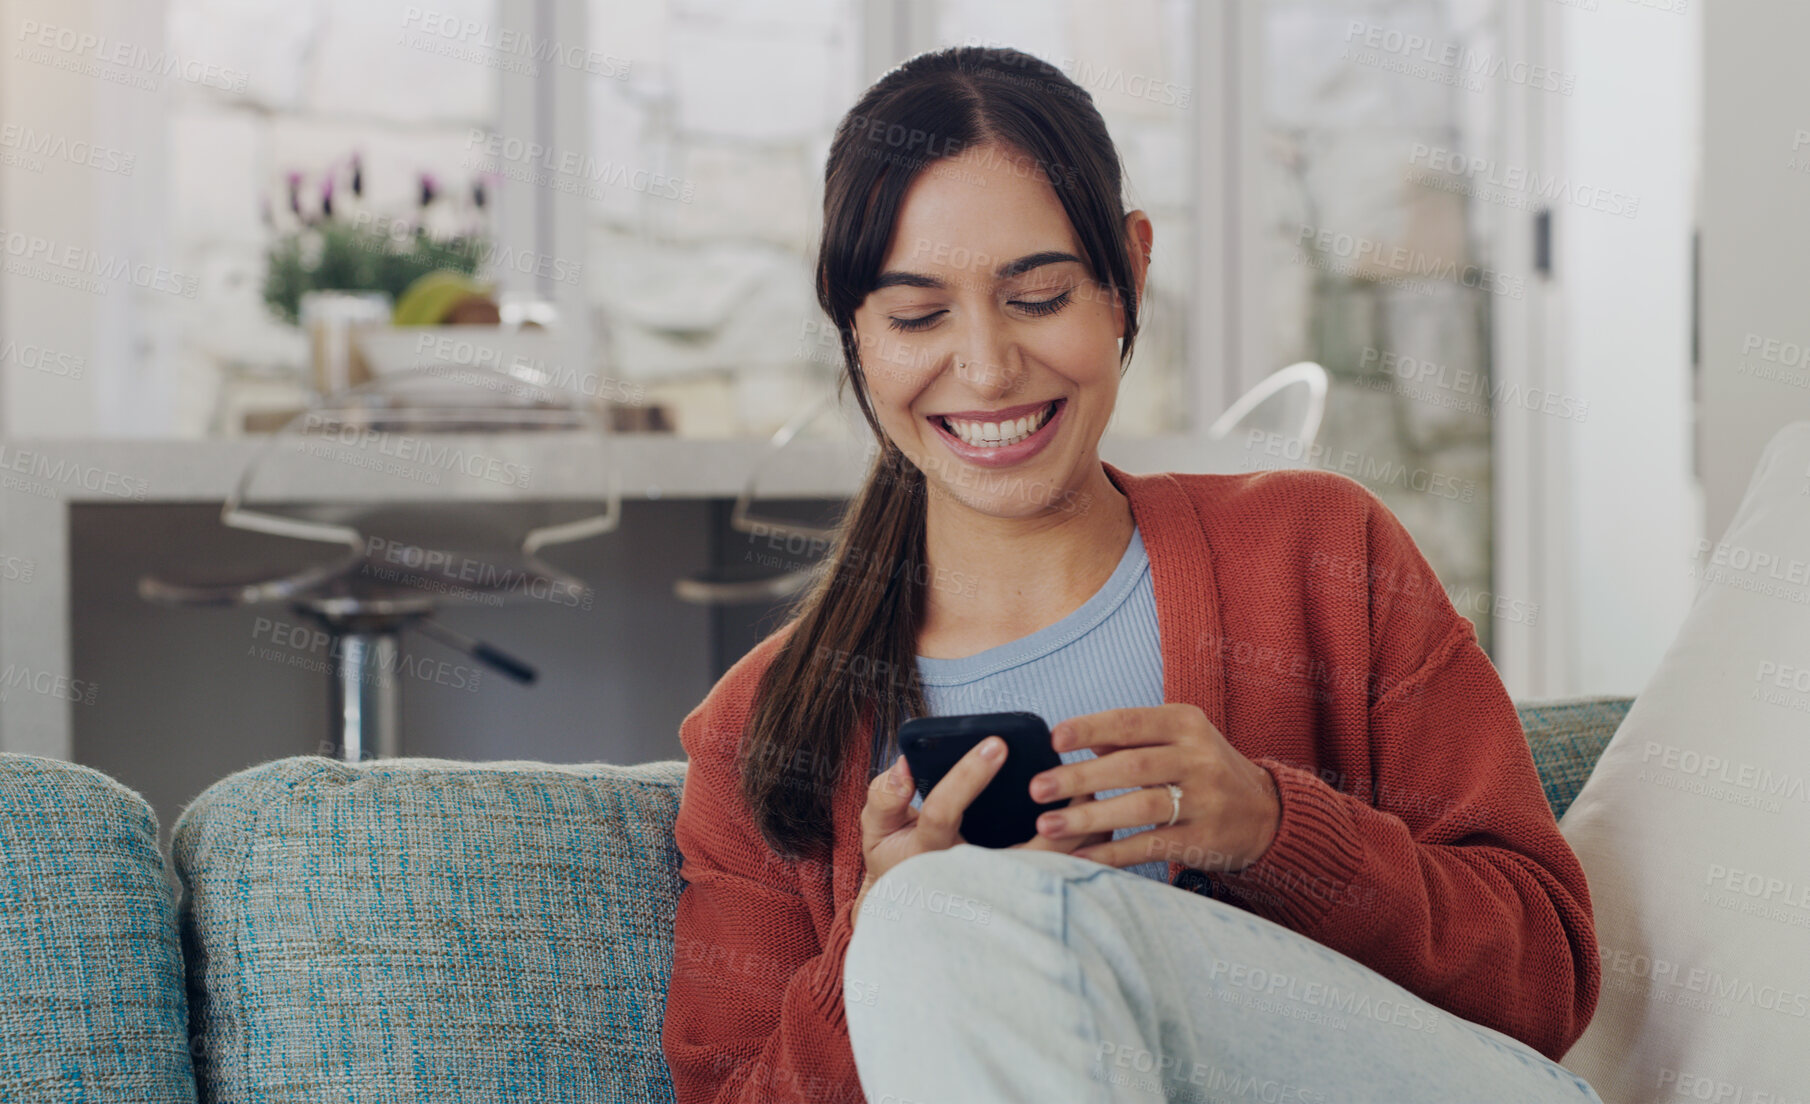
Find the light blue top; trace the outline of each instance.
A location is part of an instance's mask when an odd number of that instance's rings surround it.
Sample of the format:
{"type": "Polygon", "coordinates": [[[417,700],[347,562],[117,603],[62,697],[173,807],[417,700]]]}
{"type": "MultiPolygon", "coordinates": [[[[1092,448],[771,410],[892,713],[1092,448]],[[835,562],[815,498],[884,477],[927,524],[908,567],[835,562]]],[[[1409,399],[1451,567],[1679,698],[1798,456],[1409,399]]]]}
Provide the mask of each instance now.
{"type": "MultiPolygon", "coordinates": [[[[1114,573],[1092,597],[1058,622],[1021,638],[966,657],[950,659],[919,656],[917,662],[929,711],[934,716],[1023,710],[1038,714],[1052,727],[1070,717],[1112,709],[1163,705],[1163,666],[1151,573],[1140,533],[1135,530],[1114,573]]],[[[1167,884],[1168,862],[1157,860],[1125,868],[1167,884]]],[[[1096,758],[1093,749],[1081,748],[1060,754],[1065,764],[1096,758]]],[[[1131,787],[1096,792],[1097,801],[1131,792],[1131,787]]],[[[1154,826],[1148,826],[1115,829],[1115,840],[1154,826]]],[[[913,808],[921,805],[922,797],[914,795],[913,808]]]]}

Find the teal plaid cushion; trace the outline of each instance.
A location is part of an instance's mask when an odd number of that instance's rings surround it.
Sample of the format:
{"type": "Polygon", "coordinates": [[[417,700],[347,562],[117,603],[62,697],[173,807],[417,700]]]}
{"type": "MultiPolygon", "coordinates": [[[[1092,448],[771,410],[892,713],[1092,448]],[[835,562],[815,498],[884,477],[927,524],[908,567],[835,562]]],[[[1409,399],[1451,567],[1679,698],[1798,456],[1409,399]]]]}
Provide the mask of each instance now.
{"type": "Polygon", "coordinates": [[[159,849],[156,817],[142,797],[99,772],[59,760],[0,753],[0,1099],[13,1104],[84,1102],[131,1104],[193,1104],[195,1095],[187,1042],[182,966],[175,928],[175,896],[159,849]]]}
{"type": "Polygon", "coordinates": [[[1633,698],[1588,697],[1573,699],[1524,703],[1517,707],[1542,784],[1556,819],[1562,817],[1594,768],[1600,754],[1629,711],[1633,698]]]}
{"type": "Polygon", "coordinates": [[[383,1101],[667,1102],[673,1099],[660,1041],[679,859],[671,834],[685,767],[676,761],[636,766],[475,763],[407,758],[348,764],[317,757],[293,757],[264,764],[215,783],[183,812],[174,831],[175,864],[186,890],[182,912],[201,1099],[225,1103],[383,1101]]]}

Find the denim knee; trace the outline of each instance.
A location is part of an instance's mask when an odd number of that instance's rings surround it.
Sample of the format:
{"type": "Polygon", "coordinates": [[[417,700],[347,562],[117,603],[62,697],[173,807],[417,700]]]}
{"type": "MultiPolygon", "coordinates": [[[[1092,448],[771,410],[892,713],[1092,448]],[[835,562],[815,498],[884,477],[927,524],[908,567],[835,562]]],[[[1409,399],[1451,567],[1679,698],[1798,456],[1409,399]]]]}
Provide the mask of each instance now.
{"type": "Polygon", "coordinates": [[[1018,864],[1021,853],[961,844],[951,848],[918,854],[895,865],[870,887],[845,955],[845,992],[851,1018],[873,993],[902,992],[937,975],[939,984],[955,988],[970,980],[976,960],[993,960],[987,945],[1020,938],[1025,930],[1017,911],[1031,907],[1026,878],[1039,875],[1018,864]]]}
{"type": "Polygon", "coordinates": [[[966,933],[992,925],[998,910],[1015,896],[1005,891],[1013,882],[1001,865],[1016,860],[1013,854],[961,843],[954,847],[915,855],[895,865],[869,889],[856,929],[856,937],[870,928],[892,930],[888,940],[919,929],[928,935],[966,933]]]}

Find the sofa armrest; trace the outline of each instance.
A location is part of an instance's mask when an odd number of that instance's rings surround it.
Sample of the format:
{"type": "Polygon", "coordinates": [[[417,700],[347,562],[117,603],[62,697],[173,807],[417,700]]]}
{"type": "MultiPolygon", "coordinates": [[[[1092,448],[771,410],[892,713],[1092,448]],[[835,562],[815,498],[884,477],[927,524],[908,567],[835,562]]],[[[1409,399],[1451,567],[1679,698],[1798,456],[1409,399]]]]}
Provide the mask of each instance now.
{"type": "Polygon", "coordinates": [[[196,1098],[187,1037],[182,965],[176,931],[174,886],[159,848],[156,815],[140,795],[100,772],[58,759],[0,753],[0,973],[0,1100],[30,1104],[75,1101],[131,1101],[135,1104],[194,1104],[196,1098]]]}

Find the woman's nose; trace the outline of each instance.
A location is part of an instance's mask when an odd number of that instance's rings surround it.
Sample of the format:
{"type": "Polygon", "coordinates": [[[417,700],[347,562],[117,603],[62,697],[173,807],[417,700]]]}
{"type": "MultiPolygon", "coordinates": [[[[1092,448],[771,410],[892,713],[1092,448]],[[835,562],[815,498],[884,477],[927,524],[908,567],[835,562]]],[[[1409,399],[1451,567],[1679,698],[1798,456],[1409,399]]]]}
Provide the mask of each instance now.
{"type": "Polygon", "coordinates": [[[1022,358],[1014,351],[1002,357],[994,356],[985,358],[957,353],[953,368],[954,374],[968,389],[988,404],[995,404],[1021,393],[1030,379],[1022,358]]]}
{"type": "Polygon", "coordinates": [[[976,324],[954,350],[952,367],[958,379],[989,400],[1012,393],[1019,387],[1023,378],[1022,361],[1009,346],[1001,326],[976,324]]]}

